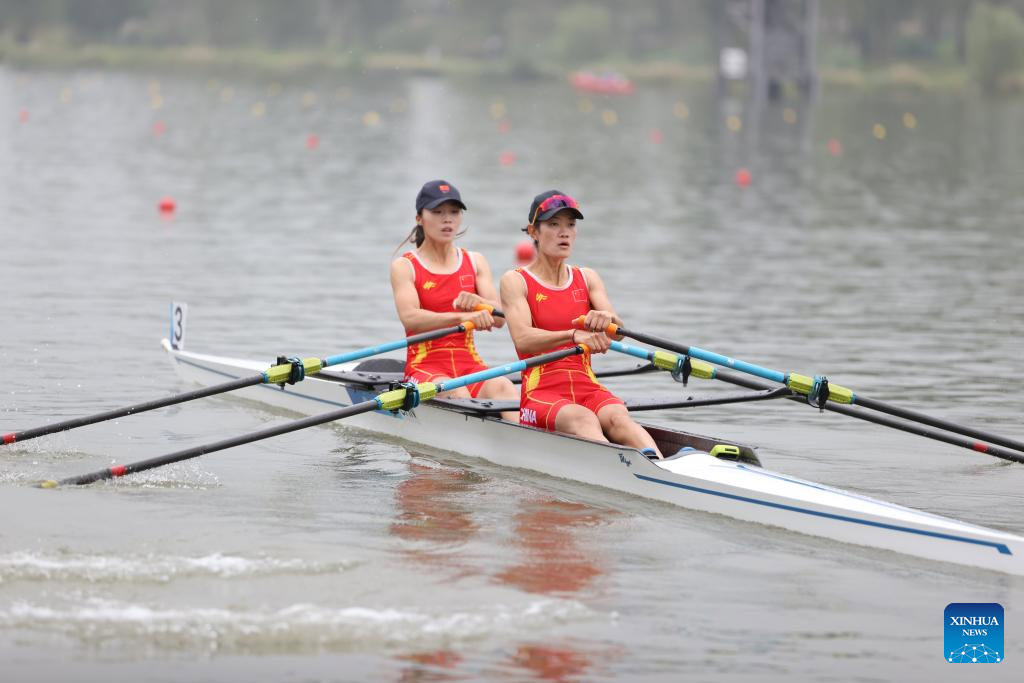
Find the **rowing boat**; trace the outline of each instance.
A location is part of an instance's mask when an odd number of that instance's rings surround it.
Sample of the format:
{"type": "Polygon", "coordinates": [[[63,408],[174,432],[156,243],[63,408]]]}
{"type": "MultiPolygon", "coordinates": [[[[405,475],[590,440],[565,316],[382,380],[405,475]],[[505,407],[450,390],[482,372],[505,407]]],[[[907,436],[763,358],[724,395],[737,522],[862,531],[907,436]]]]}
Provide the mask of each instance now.
{"type": "MultiPolygon", "coordinates": [[[[637,450],[510,423],[490,414],[494,407],[478,401],[435,399],[406,412],[380,410],[353,416],[345,424],[430,447],[482,458],[498,465],[522,468],[665,502],[683,507],[848,543],[1024,576],[1024,537],[876,500],[859,494],[763,469],[754,447],[645,424],[663,453],[677,453],[663,460],[651,460],[637,450]]],[[[261,384],[237,390],[236,395],[308,416],[372,399],[382,388],[401,378],[399,361],[378,358],[368,362],[340,365],[294,385],[261,384]]],[[[196,353],[174,348],[166,338],[163,343],[180,378],[203,386],[267,370],[265,362],[196,353]]]]}

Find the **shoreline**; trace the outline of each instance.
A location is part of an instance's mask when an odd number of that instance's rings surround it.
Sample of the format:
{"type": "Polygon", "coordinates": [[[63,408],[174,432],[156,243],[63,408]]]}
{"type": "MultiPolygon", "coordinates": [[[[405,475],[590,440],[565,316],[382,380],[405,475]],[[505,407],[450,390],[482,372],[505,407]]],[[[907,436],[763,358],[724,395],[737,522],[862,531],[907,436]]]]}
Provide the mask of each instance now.
{"type": "MultiPolygon", "coordinates": [[[[445,77],[564,80],[574,70],[559,65],[503,59],[477,59],[406,53],[365,53],[355,50],[276,51],[242,48],[223,49],[197,45],[165,47],[93,43],[79,46],[47,44],[20,45],[0,39],[0,64],[16,68],[95,68],[133,70],[153,69],[184,72],[207,73],[212,72],[274,77],[352,76],[388,73],[445,77]]],[[[891,88],[960,93],[970,90],[972,86],[967,68],[962,66],[933,67],[902,62],[873,68],[819,67],[819,85],[824,88],[874,89],[882,90],[891,88]]],[[[639,84],[711,84],[716,79],[713,66],[666,60],[607,64],[601,66],[613,69],[639,84]]],[[[1024,72],[1007,79],[1003,90],[1008,94],[1024,94],[1024,72]]]]}

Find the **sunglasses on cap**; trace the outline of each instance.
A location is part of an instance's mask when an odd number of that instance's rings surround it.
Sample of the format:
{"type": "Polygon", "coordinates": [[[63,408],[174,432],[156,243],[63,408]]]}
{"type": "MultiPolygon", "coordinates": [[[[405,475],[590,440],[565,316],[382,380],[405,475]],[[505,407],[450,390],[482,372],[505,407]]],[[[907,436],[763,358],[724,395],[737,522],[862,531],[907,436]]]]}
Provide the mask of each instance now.
{"type": "Polygon", "coordinates": [[[547,198],[540,203],[534,213],[531,223],[536,224],[539,216],[553,209],[579,209],[579,203],[569,195],[557,194],[547,198]]]}

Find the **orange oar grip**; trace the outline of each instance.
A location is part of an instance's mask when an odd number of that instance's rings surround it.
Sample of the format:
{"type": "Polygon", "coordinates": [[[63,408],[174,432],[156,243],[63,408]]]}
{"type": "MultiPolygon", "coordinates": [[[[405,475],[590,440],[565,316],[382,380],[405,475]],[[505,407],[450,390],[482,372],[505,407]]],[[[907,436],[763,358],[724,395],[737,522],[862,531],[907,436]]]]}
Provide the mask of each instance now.
{"type": "Polygon", "coordinates": [[[490,313],[494,313],[494,306],[485,303],[477,304],[474,310],[479,311],[486,311],[490,313]]]}
{"type": "Polygon", "coordinates": [[[589,354],[591,353],[591,349],[584,343],[580,342],[581,343],[577,343],[577,346],[581,347],[583,351],[584,354],[589,354]]]}
{"type": "Polygon", "coordinates": [[[471,321],[463,321],[461,324],[466,331],[472,331],[476,329],[475,324],[471,321]]]}
{"type": "MultiPolygon", "coordinates": [[[[578,329],[583,329],[583,323],[585,320],[585,316],[579,316],[572,321],[573,326],[578,329]]],[[[612,323],[605,329],[605,333],[610,336],[617,334],[618,328],[617,324],[612,323]]]]}

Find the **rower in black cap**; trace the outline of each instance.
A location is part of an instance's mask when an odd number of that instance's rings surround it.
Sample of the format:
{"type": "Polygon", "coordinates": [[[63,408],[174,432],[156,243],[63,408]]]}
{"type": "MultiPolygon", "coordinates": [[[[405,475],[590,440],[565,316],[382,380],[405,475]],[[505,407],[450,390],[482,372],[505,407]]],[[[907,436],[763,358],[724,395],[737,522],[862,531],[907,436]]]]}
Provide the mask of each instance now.
{"type": "MultiPolygon", "coordinates": [[[[416,225],[401,246],[411,241],[416,246],[392,261],[390,273],[396,308],[407,336],[450,326],[469,320],[480,331],[504,326],[504,321],[491,315],[490,310],[476,310],[482,304],[496,309],[498,300],[490,266],[482,254],[455,247],[454,240],[459,237],[463,211],[467,208],[457,188],[446,180],[434,180],[424,184],[416,198],[416,225]]],[[[487,367],[475,349],[473,330],[411,345],[407,349],[405,373],[407,381],[435,382],[480,371],[487,367]]],[[[499,377],[448,392],[447,396],[518,400],[519,393],[507,377],[499,377]]],[[[503,418],[515,421],[519,420],[518,411],[501,413],[503,418]]]]}

